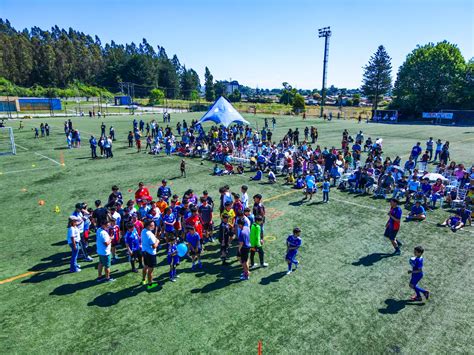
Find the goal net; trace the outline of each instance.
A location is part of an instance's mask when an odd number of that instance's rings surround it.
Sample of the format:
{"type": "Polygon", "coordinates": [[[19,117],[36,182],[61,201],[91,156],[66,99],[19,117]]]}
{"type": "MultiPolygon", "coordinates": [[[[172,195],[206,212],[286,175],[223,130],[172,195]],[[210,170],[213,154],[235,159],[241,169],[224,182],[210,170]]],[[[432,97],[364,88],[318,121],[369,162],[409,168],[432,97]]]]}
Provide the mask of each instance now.
{"type": "Polygon", "coordinates": [[[15,155],[16,153],[16,146],[15,146],[13,130],[11,127],[0,127],[0,155],[7,155],[11,154],[15,155]]]}

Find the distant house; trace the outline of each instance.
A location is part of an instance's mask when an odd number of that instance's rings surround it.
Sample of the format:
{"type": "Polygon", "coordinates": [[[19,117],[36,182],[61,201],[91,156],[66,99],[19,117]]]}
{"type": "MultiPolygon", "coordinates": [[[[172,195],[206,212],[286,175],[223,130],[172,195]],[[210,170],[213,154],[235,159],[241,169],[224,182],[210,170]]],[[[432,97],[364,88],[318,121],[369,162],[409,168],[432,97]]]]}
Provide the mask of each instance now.
{"type": "Polygon", "coordinates": [[[239,88],[240,86],[238,81],[234,80],[229,82],[227,81],[223,82],[226,84],[226,94],[230,94],[234,92],[235,90],[240,91],[239,88]]]}

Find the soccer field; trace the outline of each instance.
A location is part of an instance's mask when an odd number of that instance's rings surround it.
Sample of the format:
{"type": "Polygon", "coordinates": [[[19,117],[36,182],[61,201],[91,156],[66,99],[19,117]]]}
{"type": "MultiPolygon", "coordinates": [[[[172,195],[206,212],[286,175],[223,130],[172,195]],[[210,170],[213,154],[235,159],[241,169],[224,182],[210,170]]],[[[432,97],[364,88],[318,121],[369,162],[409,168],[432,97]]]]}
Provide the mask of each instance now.
{"type": "MultiPolygon", "coordinates": [[[[2,219],[0,226],[0,298],[1,328],[0,345],[4,352],[73,353],[137,352],[154,353],[256,353],[258,341],[262,341],[263,353],[474,353],[473,333],[474,317],[474,227],[467,227],[457,233],[435,226],[450,214],[447,210],[430,211],[426,222],[403,222],[399,235],[404,244],[401,256],[391,254],[393,249],[383,235],[389,204],[383,200],[331,190],[329,204],[321,204],[321,193],[316,194],[313,202],[302,203],[302,193],[279,182],[273,185],[248,181],[250,174],[217,177],[211,176],[213,163],[187,158],[187,178],[179,178],[179,157],[151,156],[127,147],[126,135],[132,128],[132,116],[102,119],[73,118],[74,127],[80,130],[83,146],[79,149],[66,149],[62,118],[24,120],[25,129],[18,132],[18,121],[9,122],[15,129],[17,156],[0,156],[0,208],[2,219]],[[241,266],[234,256],[230,266],[221,266],[218,244],[206,244],[202,270],[192,271],[189,262],[183,261],[177,270],[181,278],[175,283],[167,282],[168,269],[163,250],[159,252],[159,266],[154,272],[161,286],[148,292],[140,283],[141,277],[131,271],[122,248],[121,263],[111,266],[116,283],[95,283],[97,256],[92,263],[81,262],[82,273],[69,274],[70,250],[65,240],[67,219],[77,202],[87,201],[91,207],[96,199],[107,200],[112,185],[118,184],[126,200],[133,196],[139,181],[143,181],[155,197],[157,184],[165,177],[170,181],[172,192],[181,195],[190,187],[199,195],[205,188],[216,201],[219,187],[228,184],[234,192],[244,183],[249,185],[249,196],[261,192],[267,211],[265,255],[270,267],[253,271],[249,282],[240,282],[241,266]],[[407,302],[412,293],[408,286],[409,259],[416,245],[424,246],[425,276],[420,283],[433,293],[428,303],[407,302]],[[101,121],[117,130],[113,159],[90,160],[89,134],[99,137],[101,121]],[[295,226],[301,227],[303,242],[299,256],[301,268],[286,276],[285,240],[295,226]],[[41,122],[48,122],[52,129],[50,137],[34,139],[32,128],[41,122]]],[[[406,125],[359,124],[355,121],[310,119],[304,121],[299,117],[278,117],[274,140],[279,140],[289,128],[317,125],[319,133],[318,145],[340,147],[342,132],[346,127],[353,138],[360,129],[367,136],[384,138],[384,157],[399,155],[405,160],[416,141],[425,142],[429,136],[451,141],[450,157],[457,162],[473,164],[474,128],[406,125]]],[[[200,118],[200,113],[172,114],[172,126],[182,119],[200,118]]],[[[246,115],[252,126],[263,127],[263,116],[246,115]]],[[[147,122],[152,116],[138,116],[147,122]]],[[[162,116],[154,116],[160,125],[162,116]]]]}

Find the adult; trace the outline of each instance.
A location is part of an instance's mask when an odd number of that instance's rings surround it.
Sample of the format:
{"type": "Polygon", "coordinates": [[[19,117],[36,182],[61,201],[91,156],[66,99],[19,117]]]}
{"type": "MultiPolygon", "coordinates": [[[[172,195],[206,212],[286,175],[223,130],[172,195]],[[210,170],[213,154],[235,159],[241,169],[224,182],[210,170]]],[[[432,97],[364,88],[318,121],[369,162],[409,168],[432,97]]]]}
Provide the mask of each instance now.
{"type": "Polygon", "coordinates": [[[112,282],[116,280],[110,276],[111,258],[111,245],[112,241],[110,236],[107,231],[109,227],[109,220],[105,218],[97,230],[96,237],[96,241],[97,253],[99,257],[98,272],[97,282],[103,282],[101,281],[112,282]],[[103,276],[103,271],[105,271],[105,279],[103,276]]]}
{"type": "Polygon", "coordinates": [[[143,257],[144,265],[142,276],[142,285],[147,285],[147,289],[151,289],[157,286],[157,283],[153,283],[153,271],[157,264],[156,257],[156,250],[159,244],[159,240],[158,240],[153,232],[155,229],[155,224],[153,220],[149,219],[144,222],[144,228],[141,233],[142,247],[142,253],[143,257]]]}

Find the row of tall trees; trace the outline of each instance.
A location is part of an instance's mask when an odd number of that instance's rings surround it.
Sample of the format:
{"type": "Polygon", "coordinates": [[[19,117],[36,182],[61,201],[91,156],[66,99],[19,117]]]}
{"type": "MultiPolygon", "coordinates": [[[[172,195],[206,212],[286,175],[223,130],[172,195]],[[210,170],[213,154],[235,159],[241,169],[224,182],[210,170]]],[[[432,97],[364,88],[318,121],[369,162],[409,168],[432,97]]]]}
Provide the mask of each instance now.
{"type": "Polygon", "coordinates": [[[139,96],[147,96],[152,88],[161,88],[167,98],[181,98],[190,99],[200,91],[200,81],[197,72],[181,64],[177,56],[168,57],[165,48],[159,46],[155,48],[144,39],[140,44],[118,44],[113,41],[103,45],[97,36],[93,37],[73,29],[65,30],[55,26],[49,30],[34,27],[20,31],[15,30],[8,20],[0,19],[0,76],[19,86],[30,87],[35,86],[65,88],[74,82],[103,87],[113,91],[118,91],[118,82],[131,82],[136,83],[135,94],[139,96]]]}
{"type": "Polygon", "coordinates": [[[415,116],[423,112],[436,112],[442,109],[474,109],[474,58],[466,61],[457,46],[446,41],[435,44],[431,43],[415,48],[408,56],[398,71],[394,87],[392,89],[391,59],[384,47],[380,46],[364,68],[363,83],[361,89],[362,93],[372,101],[375,111],[384,95],[393,94],[391,108],[399,110],[408,116],[415,116]]]}

